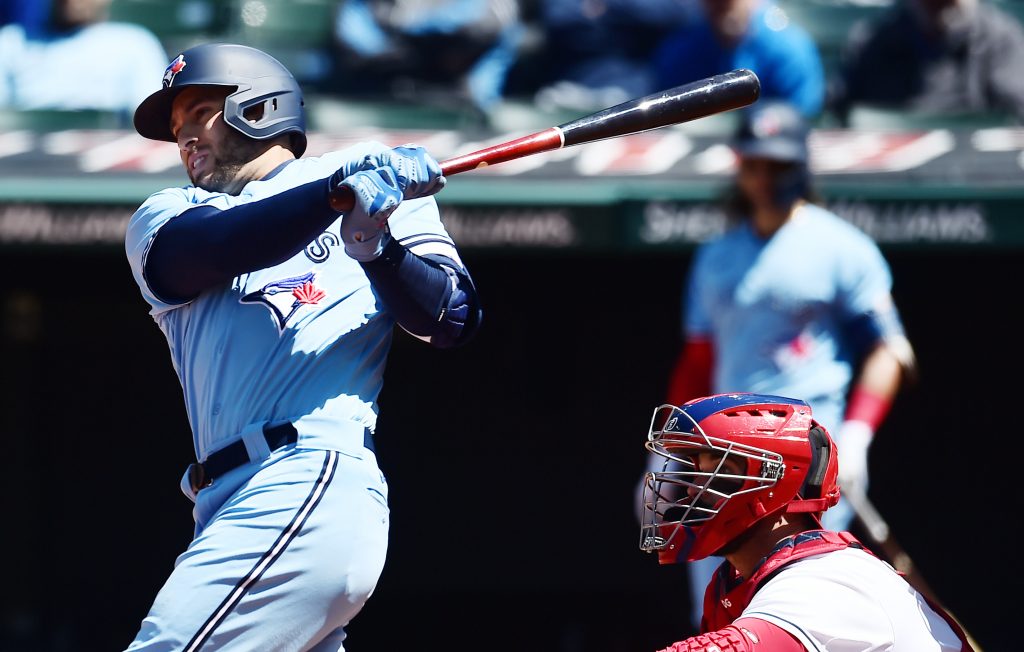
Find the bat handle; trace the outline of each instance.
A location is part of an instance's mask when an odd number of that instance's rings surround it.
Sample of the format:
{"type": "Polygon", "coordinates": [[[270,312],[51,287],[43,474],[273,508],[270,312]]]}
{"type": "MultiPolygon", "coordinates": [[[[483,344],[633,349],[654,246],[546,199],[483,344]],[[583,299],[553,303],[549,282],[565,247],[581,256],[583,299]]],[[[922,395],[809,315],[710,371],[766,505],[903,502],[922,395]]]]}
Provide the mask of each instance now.
{"type": "Polygon", "coordinates": [[[473,170],[539,153],[558,149],[564,146],[565,142],[562,130],[558,127],[552,127],[545,130],[489,147],[448,159],[440,163],[443,174],[447,176],[473,170]]]}
{"type": "MultiPolygon", "coordinates": [[[[565,142],[562,130],[556,126],[543,131],[469,153],[454,157],[440,162],[442,173],[445,177],[524,157],[528,155],[559,149],[564,146],[565,142]]],[[[339,184],[330,190],[329,199],[332,209],[341,213],[351,210],[354,204],[354,195],[350,188],[339,184]]]]}

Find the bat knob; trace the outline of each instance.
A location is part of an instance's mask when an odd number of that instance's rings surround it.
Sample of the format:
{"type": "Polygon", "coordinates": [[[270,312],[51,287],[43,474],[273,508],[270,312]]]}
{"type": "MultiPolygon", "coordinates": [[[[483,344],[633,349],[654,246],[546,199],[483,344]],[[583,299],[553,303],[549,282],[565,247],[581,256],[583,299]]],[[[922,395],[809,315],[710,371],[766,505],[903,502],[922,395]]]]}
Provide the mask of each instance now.
{"type": "Polygon", "coordinates": [[[351,210],[355,203],[355,195],[350,187],[339,184],[331,188],[329,192],[329,203],[332,209],[339,213],[345,213],[351,210]]]}

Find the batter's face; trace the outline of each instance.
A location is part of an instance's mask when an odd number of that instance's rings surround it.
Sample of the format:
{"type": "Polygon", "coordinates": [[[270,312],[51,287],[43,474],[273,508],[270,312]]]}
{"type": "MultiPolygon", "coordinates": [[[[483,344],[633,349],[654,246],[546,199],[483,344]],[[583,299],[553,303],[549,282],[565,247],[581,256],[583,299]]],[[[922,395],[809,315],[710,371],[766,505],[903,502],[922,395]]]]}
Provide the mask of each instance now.
{"type": "Polygon", "coordinates": [[[234,90],[230,88],[191,86],[184,90],[176,97],[172,106],[170,128],[179,146],[182,162],[193,185],[214,192],[236,193],[246,181],[242,176],[243,170],[267,148],[265,143],[248,138],[227,124],[223,118],[225,97],[234,90]]]}
{"type": "Polygon", "coordinates": [[[756,208],[774,207],[777,196],[777,190],[781,181],[786,174],[792,170],[792,164],[764,158],[742,156],[739,160],[737,183],[740,190],[745,197],[756,208]]]}

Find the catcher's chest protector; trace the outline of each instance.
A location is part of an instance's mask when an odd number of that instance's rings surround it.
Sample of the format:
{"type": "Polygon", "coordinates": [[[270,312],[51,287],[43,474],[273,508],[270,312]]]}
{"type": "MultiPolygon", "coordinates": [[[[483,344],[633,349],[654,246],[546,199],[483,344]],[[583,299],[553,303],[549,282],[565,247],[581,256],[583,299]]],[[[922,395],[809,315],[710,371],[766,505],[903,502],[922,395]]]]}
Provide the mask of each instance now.
{"type": "Polygon", "coordinates": [[[742,613],[762,583],[786,565],[809,556],[840,550],[852,546],[861,548],[870,553],[853,535],[847,532],[835,532],[824,530],[815,530],[796,535],[779,544],[750,577],[737,584],[732,565],[725,561],[719,568],[705,594],[704,607],[701,630],[707,632],[719,630],[733,623],[742,613]]]}

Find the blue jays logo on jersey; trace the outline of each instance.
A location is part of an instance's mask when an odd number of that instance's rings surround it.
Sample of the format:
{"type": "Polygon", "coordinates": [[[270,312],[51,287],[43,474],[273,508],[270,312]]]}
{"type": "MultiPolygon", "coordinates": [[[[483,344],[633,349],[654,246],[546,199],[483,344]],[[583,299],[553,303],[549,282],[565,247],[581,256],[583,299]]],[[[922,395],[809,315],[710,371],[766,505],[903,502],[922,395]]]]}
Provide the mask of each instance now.
{"type": "Polygon", "coordinates": [[[171,86],[177,74],[183,70],[187,66],[183,54],[179,54],[177,58],[171,62],[165,70],[162,80],[163,86],[166,88],[171,86]]]}
{"type": "Polygon", "coordinates": [[[315,272],[310,272],[302,275],[288,278],[267,284],[259,290],[246,294],[240,299],[240,303],[256,303],[261,304],[268,308],[278,327],[279,332],[283,332],[287,323],[303,306],[319,304],[326,296],[325,292],[315,285],[315,272]]]}

